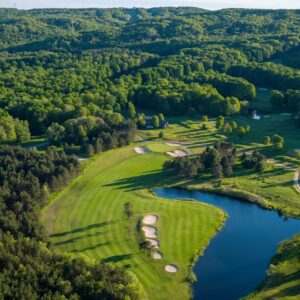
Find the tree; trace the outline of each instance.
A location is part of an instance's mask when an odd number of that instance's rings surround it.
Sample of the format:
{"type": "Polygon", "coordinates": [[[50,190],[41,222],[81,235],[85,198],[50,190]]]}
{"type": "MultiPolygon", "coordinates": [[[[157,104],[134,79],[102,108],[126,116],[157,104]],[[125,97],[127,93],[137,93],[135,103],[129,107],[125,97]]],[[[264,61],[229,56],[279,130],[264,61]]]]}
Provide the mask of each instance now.
{"type": "Polygon", "coordinates": [[[219,129],[223,128],[224,124],[225,121],[223,116],[219,116],[217,119],[216,126],[217,129],[219,129]]]}
{"type": "Polygon", "coordinates": [[[223,178],[223,169],[221,164],[220,163],[216,163],[214,164],[213,164],[212,168],[212,172],[214,176],[214,177],[218,179],[223,178]]]}
{"type": "Polygon", "coordinates": [[[285,99],[283,94],[280,91],[276,90],[272,90],[271,93],[270,97],[270,101],[273,106],[277,108],[279,108],[283,107],[285,103],[284,104],[285,99]]]}
{"type": "Polygon", "coordinates": [[[245,136],[247,132],[246,133],[246,129],[242,126],[240,126],[237,131],[238,136],[241,138],[245,136]]]}
{"type": "Polygon", "coordinates": [[[155,128],[159,128],[160,126],[159,118],[157,116],[153,116],[152,121],[152,126],[155,128]]]}
{"type": "Polygon", "coordinates": [[[94,148],[92,144],[87,144],[85,149],[85,153],[87,157],[92,157],[95,153],[95,152],[94,148]]]}
{"type": "Polygon", "coordinates": [[[98,154],[102,152],[103,151],[103,147],[99,139],[96,139],[94,147],[95,153],[98,154]]]}
{"type": "Polygon", "coordinates": [[[227,135],[231,135],[233,131],[233,130],[230,124],[225,124],[224,127],[224,133],[227,135]]]}
{"type": "Polygon", "coordinates": [[[15,128],[17,140],[17,143],[22,143],[27,142],[29,141],[31,136],[28,123],[27,121],[21,121],[17,119],[15,121],[15,128]]]}
{"type": "Polygon", "coordinates": [[[165,138],[164,137],[164,133],[161,131],[160,130],[158,137],[161,139],[165,138]]]}
{"type": "Polygon", "coordinates": [[[135,117],[136,113],[135,107],[133,103],[131,102],[129,102],[128,105],[128,118],[132,119],[133,118],[135,117]]]}
{"type": "Polygon", "coordinates": [[[267,146],[268,145],[271,143],[271,138],[268,136],[264,136],[263,140],[263,144],[267,146]]]}
{"type": "Polygon", "coordinates": [[[272,138],[273,145],[274,144],[279,143],[284,144],[284,138],[281,136],[277,134],[275,134],[272,138]]]}
{"type": "Polygon", "coordinates": [[[133,206],[131,202],[126,202],[124,205],[124,213],[127,219],[131,219],[133,215],[133,206]]]}
{"type": "Polygon", "coordinates": [[[163,114],[161,113],[158,114],[159,121],[160,123],[165,120],[165,118],[163,114]]]}
{"type": "Polygon", "coordinates": [[[47,135],[49,143],[55,145],[61,145],[64,140],[65,134],[65,127],[55,122],[50,125],[47,130],[47,135]]]}
{"type": "Polygon", "coordinates": [[[238,127],[237,123],[234,121],[230,121],[229,124],[231,127],[233,131],[237,129],[238,127]]]}
{"type": "Polygon", "coordinates": [[[283,143],[279,142],[275,143],[273,143],[273,150],[278,151],[282,150],[284,145],[283,143]]]}

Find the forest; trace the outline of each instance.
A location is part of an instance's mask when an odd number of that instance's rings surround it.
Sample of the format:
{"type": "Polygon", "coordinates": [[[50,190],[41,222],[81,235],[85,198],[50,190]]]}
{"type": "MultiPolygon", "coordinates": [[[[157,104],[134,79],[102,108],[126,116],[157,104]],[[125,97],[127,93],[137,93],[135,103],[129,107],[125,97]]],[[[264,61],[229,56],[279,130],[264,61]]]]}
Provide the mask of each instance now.
{"type": "MultiPolygon", "coordinates": [[[[134,141],[137,127],[145,127],[147,115],[152,116],[153,127],[158,128],[165,117],[188,115],[193,116],[226,117],[240,114],[248,116],[251,112],[251,103],[257,95],[257,88],[267,88],[272,90],[270,101],[274,107],[300,113],[300,73],[299,69],[300,37],[300,12],[296,10],[264,10],[228,9],[217,11],[209,11],[198,8],[71,9],[21,10],[0,8],[0,238],[0,294],[6,299],[137,299],[141,294],[140,288],[130,274],[120,268],[103,265],[85,257],[75,258],[55,252],[40,219],[41,210],[49,201],[51,193],[59,191],[82,172],[81,164],[73,154],[83,154],[90,157],[100,152],[130,144],[134,141]],[[44,153],[20,147],[36,136],[46,137],[50,146],[44,153]]],[[[195,159],[179,158],[165,163],[164,170],[174,170],[178,176],[195,177],[201,172],[208,171],[217,178],[230,176],[234,171],[237,158],[235,146],[231,144],[217,144],[195,159]]],[[[265,157],[255,152],[241,160],[244,168],[254,168],[257,172],[264,167],[265,157]]],[[[223,121],[224,131],[232,130],[223,121]]],[[[248,128],[242,128],[245,135],[248,128]]]]}

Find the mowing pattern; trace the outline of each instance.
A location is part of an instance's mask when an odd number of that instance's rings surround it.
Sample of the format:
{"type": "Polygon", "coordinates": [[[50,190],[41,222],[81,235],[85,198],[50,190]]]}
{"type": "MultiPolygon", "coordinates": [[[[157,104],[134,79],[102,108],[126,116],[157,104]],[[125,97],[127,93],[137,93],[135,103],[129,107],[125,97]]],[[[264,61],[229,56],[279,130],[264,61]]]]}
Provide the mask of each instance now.
{"type": "Polygon", "coordinates": [[[53,244],[59,249],[76,255],[83,254],[93,257],[100,262],[116,264],[122,266],[135,273],[144,287],[149,299],[187,299],[189,295],[189,289],[185,279],[188,272],[188,265],[196,254],[203,250],[220,225],[223,215],[220,210],[200,203],[188,201],[171,201],[154,196],[148,189],[158,184],[170,184],[161,171],[162,162],[167,158],[162,154],[152,153],[145,155],[136,154],[132,146],[122,149],[114,150],[104,154],[92,161],[85,171],[83,176],[59,195],[58,199],[46,210],[44,216],[49,228],[53,244]],[[135,232],[129,231],[127,221],[124,217],[124,204],[129,201],[133,204],[135,222],[144,215],[151,213],[158,217],[158,221],[155,225],[159,231],[160,249],[163,254],[162,260],[154,260],[138,249],[138,241],[135,232]],[[164,267],[169,261],[177,265],[179,271],[175,274],[169,274],[164,271],[164,267]]]}

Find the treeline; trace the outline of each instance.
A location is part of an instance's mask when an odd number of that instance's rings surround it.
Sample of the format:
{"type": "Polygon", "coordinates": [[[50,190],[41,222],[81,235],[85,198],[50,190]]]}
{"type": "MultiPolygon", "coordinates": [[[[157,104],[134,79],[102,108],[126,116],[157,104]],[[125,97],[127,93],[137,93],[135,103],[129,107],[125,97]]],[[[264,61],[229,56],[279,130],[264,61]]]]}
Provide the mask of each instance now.
{"type": "Polygon", "coordinates": [[[123,118],[131,118],[130,104],[128,102],[128,96],[129,90],[124,89],[121,85],[114,84],[111,78],[143,64],[154,55],[139,53],[130,50],[121,51],[117,50],[107,51],[98,51],[73,54],[41,52],[37,55],[25,55],[0,59],[0,103],[0,107],[7,111],[10,115],[21,120],[27,120],[32,134],[44,134],[49,126],[54,122],[61,124],[69,119],[92,115],[103,118],[106,122],[111,123],[121,114],[123,118]]]}
{"type": "MultiPolygon", "coordinates": [[[[191,157],[179,157],[165,162],[163,166],[163,171],[172,171],[178,176],[182,177],[193,178],[205,173],[212,175],[216,179],[224,178],[234,175],[234,168],[237,164],[238,158],[237,150],[235,144],[224,142],[217,142],[212,147],[208,146],[201,154],[191,157]]],[[[240,158],[241,165],[245,168],[251,168],[256,172],[260,172],[264,171],[267,162],[265,156],[256,151],[254,151],[251,155],[243,153],[240,158]]]]}
{"type": "Polygon", "coordinates": [[[12,117],[6,112],[1,109],[0,110],[0,143],[22,143],[26,142],[30,140],[30,132],[28,122],[17,119],[15,119],[12,117]]]}
{"type": "Polygon", "coordinates": [[[93,117],[91,116],[68,120],[62,125],[54,123],[48,128],[47,133],[48,139],[51,144],[59,146],[63,145],[71,151],[72,146],[80,146],[81,150],[88,153],[91,157],[93,152],[98,153],[103,151],[127,145],[133,141],[135,137],[137,128],[134,121],[123,122],[121,115],[119,115],[119,119],[115,121],[113,125],[110,125],[104,122],[104,120],[98,117],[93,117]]]}
{"type": "Polygon", "coordinates": [[[234,97],[224,97],[218,93],[218,91],[210,85],[201,85],[197,83],[186,84],[184,82],[172,80],[164,80],[163,82],[153,85],[149,85],[143,86],[136,90],[134,98],[136,105],[145,108],[163,112],[164,114],[173,115],[182,115],[182,111],[191,114],[204,113],[212,115],[229,115],[237,113],[240,111],[240,103],[238,99],[234,97]]]}
{"type": "Polygon", "coordinates": [[[282,92],[277,90],[272,90],[270,97],[271,104],[275,107],[280,109],[284,108],[288,109],[293,112],[300,112],[300,90],[287,90],[286,92],[282,92]]]}
{"type": "Polygon", "coordinates": [[[300,71],[295,69],[290,68],[282,65],[271,63],[253,63],[248,65],[242,65],[234,66],[229,69],[229,74],[236,76],[242,77],[255,84],[259,86],[275,89],[285,90],[290,89],[299,89],[300,83],[300,71]]]}
{"type": "Polygon", "coordinates": [[[237,149],[233,144],[224,142],[218,142],[212,147],[207,147],[204,152],[197,156],[192,158],[188,157],[179,157],[172,160],[166,161],[163,166],[164,171],[173,170],[178,176],[185,177],[190,177],[190,178],[198,176],[201,172],[206,171],[210,172],[215,178],[219,178],[228,177],[233,174],[233,167],[237,160],[237,149]]]}
{"type": "MultiPolygon", "coordinates": [[[[73,10],[57,9],[26,11],[0,9],[0,107],[16,120],[27,121],[32,135],[45,134],[53,122],[63,127],[66,121],[86,117],[95,117],[103,119],[105,123],[115,126],[123,120],[136,119],[136,107],[157,110],[153,113],[162,112],[167,115],[194,114],[231,115],[239,112],[248,113],[248,102],[257,96],[254,84],[283,90],[299,88],[299,75],[297,70],[264,61],[280,57],[288,51],[296,59],[300,44],[299,31],[299,15],[296,11],[240,10],[231,9],[213,12],[195,8],[156,8],[154,9],[93,9],[73,10]]],[[[9,141],[2,133],[1,141],[9,141]]]]}
{"type": "Polygon", "coordinates": [[[46,233],[39,219],[41,208],[46,204],[49,197],[49,192],[59,190],[82,170],[77,159],[67,156],[62,152],[58,152],[50,148],[44,154],[31,150],[25,150],[20,147],[6,146],[0,146],[0,263],[1,267],[0,278],[0,294],[3,299],[126,299],[138,299],[140,290],[137,284],[123,269],[106,266],[87,258],[72,258],[68,256],[57,254],[49,249],[49,244],[46,233]]]}

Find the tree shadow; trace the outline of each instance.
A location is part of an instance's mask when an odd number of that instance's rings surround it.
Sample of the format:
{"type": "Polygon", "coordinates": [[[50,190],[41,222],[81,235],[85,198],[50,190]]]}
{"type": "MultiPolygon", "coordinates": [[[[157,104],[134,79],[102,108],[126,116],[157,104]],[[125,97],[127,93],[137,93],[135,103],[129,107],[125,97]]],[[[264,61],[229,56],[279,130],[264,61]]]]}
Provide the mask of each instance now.
{"type": "Polygon", "coordinates": [[[127,192],[145,188],[149,188],[154,187],[158,185],[166,185],[174,183],[174,178],[176,178],[177,177],[170,176],[162,171],[151,171],[153,172],[148,172],[135,176],[122,179],[113,182],[105,185],[103,186],[110,187],[116,187],[116,189],[125,189],[127,192]]]}
{"type": "Polygon", "coordinates": [[[101,260],[102,263],[116,263],[120,262],[124,260],[127,260],[133,257],[133,254],[124,254],[122,255],[117,255],[111,256],[101,260]]]}
{"type": "Polygon", "coordinates": [[[74,230],[57,233],[51,234],[50,237],[61,237],[65,236],[69,234],[72,234],[86,231],[91,229],[100,228],[108,225],[115,222],[116,221],[106,221],[104,222],[92,224],[84,227],[74,229],[74,230]]]}
{"type": "Polygon", "coordinates": [[[110,245],[112,243],[108,241],[105,242],[99,243],[98,243],[94,245],[87,247],[79,249],[75,249],[68,252],[72,253],[78,253],[91,250],[95,249],[102,246],[110,245]]]}
{"type": "Polygon", "coordinates": [[[75,237],[65,240],[54,243],[53,245],[57,246],[73,243],[77,241],[85,238],[99,236],[101,234],[106,233],[104,232],[98,232],[91,234],[87,234],[77,237],[75,237]]]}
{"type": "MultiPolygon", "coordinates": [[[[288,287],[280,291],[273,295],[274,299],[276,298],[277,299],[290,296],[296,296],[300,294],[300,286],[299,284],[295,284],[295,285],[288,287]]],[[[300,271],[297,271],[289,275],[285,276],[284,275],[280,276],[274,280],[274,283],[270,285],[270,287],[277,286],[279,281],[281,285],[282,284],[283,284],[294,281],[298,281],[300,277],[300,271]]]]}

